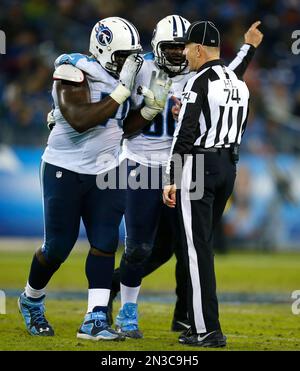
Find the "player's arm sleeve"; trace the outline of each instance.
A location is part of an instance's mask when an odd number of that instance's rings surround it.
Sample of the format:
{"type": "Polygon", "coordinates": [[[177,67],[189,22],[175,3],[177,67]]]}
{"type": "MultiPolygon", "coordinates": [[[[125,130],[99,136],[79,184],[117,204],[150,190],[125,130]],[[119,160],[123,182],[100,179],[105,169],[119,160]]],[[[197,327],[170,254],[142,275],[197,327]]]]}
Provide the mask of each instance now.
{"type": "Polygon", "coordinates": [[[244,44],[240,49],[237,55],[233,60],[228,66],[228,68],[235,72],[236,75],[240,78],[242,78],[248,67],[255,53],[256,48],[253,46],[249,44],[244,44]]]}
{"type": "Polygon", "coordinates": [[[174,175],[176,170],[176,166],[181,166],[183,163],[184,155],[192,153],[193,146],[196,140],[200,135],[200,125],[199,120],[202,112],[205,99],[207,99],[207,94],[208,80],[205,78],[199,78],[195,80],[190,91],[183,92],[182,96],[182,100],[184,112],[181,121],[180,127],[178,131],[174,136],[172,147],[166,174],[166,181],[170,184],[174,184],[174,175]],[[181,164],[177,161],[181,158],[181,164]]]}

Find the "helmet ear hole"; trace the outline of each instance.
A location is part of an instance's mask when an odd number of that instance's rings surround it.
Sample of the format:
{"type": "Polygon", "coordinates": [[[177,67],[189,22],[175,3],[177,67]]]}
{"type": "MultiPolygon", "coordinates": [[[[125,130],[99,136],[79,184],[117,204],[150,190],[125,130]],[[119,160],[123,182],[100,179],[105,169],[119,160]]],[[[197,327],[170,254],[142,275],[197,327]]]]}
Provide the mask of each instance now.
{"type": "Polygon", "coordinates": [[[103,53],[103,49],[102,49],[98,46],[96,46],[96,48],[101,55],[103,53]]]}

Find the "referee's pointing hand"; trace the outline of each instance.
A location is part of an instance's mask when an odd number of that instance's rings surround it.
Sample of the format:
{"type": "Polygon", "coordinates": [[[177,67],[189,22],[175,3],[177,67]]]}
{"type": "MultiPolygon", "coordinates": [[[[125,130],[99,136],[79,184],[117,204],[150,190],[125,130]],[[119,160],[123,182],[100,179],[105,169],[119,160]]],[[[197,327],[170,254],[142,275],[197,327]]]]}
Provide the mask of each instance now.
{"type": "Polygon", "coordinates": [[[244,37],[246,45],[247,44],[253,45],[256,49],[259,46],[262,41],[264,35],[263,34],[258,28],[258,27],[261,23],[261,21],[257,21],[253,23],[245,34],[244,37]]]}

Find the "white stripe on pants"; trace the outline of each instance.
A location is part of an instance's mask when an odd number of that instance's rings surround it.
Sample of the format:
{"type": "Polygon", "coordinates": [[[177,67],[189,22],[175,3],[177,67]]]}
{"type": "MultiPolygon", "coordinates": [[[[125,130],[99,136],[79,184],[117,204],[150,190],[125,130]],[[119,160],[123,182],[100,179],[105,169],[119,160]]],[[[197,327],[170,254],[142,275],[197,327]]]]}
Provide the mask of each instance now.
{"type": "Polygon", "coordinates": [[[187,159],[183,168],[181,186],[181,203],[182,215],[188,249],[188,257],[190,277],[192,282],[193,308],[196,331],[198,334],[207,332],[204,320],[203,313],[202,304],[201,287],[199,269],[197,254],[194,243],[193,239],[192,222],[191,201],[189,196],[189,192],[192,178],[192,173],[193,157],[191,154],[187,159]]]}

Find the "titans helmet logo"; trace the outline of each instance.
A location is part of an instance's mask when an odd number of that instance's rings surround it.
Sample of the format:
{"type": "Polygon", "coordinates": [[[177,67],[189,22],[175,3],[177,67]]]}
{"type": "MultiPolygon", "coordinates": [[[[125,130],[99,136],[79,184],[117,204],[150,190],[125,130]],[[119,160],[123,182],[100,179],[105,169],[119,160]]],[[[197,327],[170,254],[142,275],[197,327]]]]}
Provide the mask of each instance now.
{"type": "Polygon", "coordinates": [[[100,44],[104,46],[105,46],[111,43],[113,38],[113,35],[110,29],[106,26],[100,23],[96,30],[96,37],[99,43],[100,44]]]}

